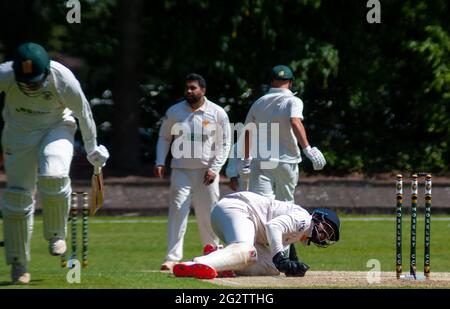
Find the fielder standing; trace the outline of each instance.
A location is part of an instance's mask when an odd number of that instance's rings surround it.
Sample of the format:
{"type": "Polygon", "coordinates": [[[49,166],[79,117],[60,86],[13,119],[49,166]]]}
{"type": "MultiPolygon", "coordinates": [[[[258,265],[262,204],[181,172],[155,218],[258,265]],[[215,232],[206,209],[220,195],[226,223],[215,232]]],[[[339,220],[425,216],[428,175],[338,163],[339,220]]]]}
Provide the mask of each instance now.
{"type": "Polygon", "coordinates": [[[172,156],[171,166],[172,170],[171,179],[168,231],[168,248],[165,261],[161,266],[161,270],[171,270],[173,265],[183,258],[183,244],[191,202],[194,208],[201,239],[204,245],[209,243],[218,244],[218,239],[211,227],[210,214],[213,206],[219,197],[219,173],[227,158],[230,148],[230,126],[228,116],[222,108],[205,98],[206,83],[203,77],[197,74],[189,74],[185,79],[185,99],[169,108],[164,118],[160,129],[156,155],[155,173],[156,177],[163,177],[165,170],[165,160],[170,148],[172,156]]]}
{"type": "Polygon", "coordinates": [[[235,271],[237,275],[246,276],[271,276],[283,273],[287,276],[304,276],[309,266],[299,260],[295,254],[286,255],[284,249],[291,244],[298,242],[308,246],[311,242],[320,247],[328,247],[339,240],[340,219],[333,211],[323,208],[316,209],[310,214],[300,206],[293,203],[274,200],[248,191],[244,191],[227,195],[218,202],[211,215],[212,226],[214,230],[227,246],[223,249],[216,250],[206,255],[194,258],[192,262],[179,263],[174,266],[173,271],[176,277],[195,277],[201,279],[212,279],[225,272],[235,271]]]}
{"type": "Polygon", "coordinates": [[[73,152],[74,136],[77,126],[74,116],[78,119],[88,160],[95,167],[103,167],[109,156],[107,149],[101,145],[97,145],[96,128],[89,105],[78,81],[71,71],[60,63],[50,60],[46,51],[42,46],[31,42],[19,45],[13,60],[0,65],[0,92],[5,92],[5,103],[2,114],[5,123],[2,135],[2,143],[7,184],[3,197],[3,210],[6,263],[11,265],[11,278],[13,283],[26,284],[30,281],[28,266],[30,259],[30,243],[32,231],[35,200],[33,195],[37,186],[42,202],[43,210],[44,236],[49,242],[49,250],[52,255],[62,255],[66,250],[66,236],[68,212],[70,207],[71,183],[69,173],[73,152]]]}
{"type": "Polygon", "coordinates": [[[303,117],[303,102],[291,92],[294,77],[292,72],[287,66],[279,65],[272,68],[271,75],[271,87],[267,93],[256,101],[251,107],[247,115],[245,123],[246,127],[249,123],[255,124],[256,132],[248,131],[249,135],[245,139],[245,148],[251,154],[256,154],[255,158],[247,157],[240,161],[239,169],[243,177],[250,177],[249,186],[250,191],[283,201],[294,201],[294,193],[299,177],[298,164],[302,161],[299,143],[304,153],[312,162],[315,170],[321,170],[326,164],[324,156],[316,147],[311,147],[308,141],[306,132],[302,123],[303,117]],[[276,157],[262,157],[256,145],[252,145],[251,138],[252,134],[256,134],[256,143],[266,143],[260,124],[268,125],[267,137],[271,137],[271,132],[274,128],[273,124],[277,125],[279,129],[278,139],[274,141],[267,139],[267,149],[273,149],[276,142],[280,154],[276,157]]]}

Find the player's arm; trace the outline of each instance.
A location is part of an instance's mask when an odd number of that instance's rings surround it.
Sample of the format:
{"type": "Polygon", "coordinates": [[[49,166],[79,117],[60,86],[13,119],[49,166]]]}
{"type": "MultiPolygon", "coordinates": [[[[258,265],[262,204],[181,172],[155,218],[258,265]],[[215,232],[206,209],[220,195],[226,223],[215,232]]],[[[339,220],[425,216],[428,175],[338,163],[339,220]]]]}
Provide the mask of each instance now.
{"type": "Polygon", "coordinates": [[[303,103],[299,100],[293,100],[291,107],[291,114],[290,123],[295,136],[298,142],[303,150],[304,154],[311,160],[313,164],[313,168],[316,170],[321,170],[326,165],[326,161],[321,151],[316,147],[311,147],[308,140],[307,136],[306,131],[302,122],[303,117],[302,113],[303,103]]]}
{"type": "Polygon", "coordinates": [[[268,241],[272,251],[273,257],[272,261],[277,269],[281,272],[285,273],[286,276],[304,276],[309,267],[309,266],[304,263],[299,261],[297,255],[287,256],[284,250],[282,239],[283,233],[297,232],[296,229],[298,226],[296,217],[291,215],[282,215],[273,219],[267,223],[266,229],[268,241]]]}
{"type": "Polygon", "coordinates": [[[231,129],[229,119],[225,111],[218,113],[218,125],[216,129],[215,142],[216,146],[214,158],[210,164],[209,169],[217,176],[225,163],[229,155],[231,146],[231,129]]]}
{"type": "Polygon", "coordinates": [[[268,241],[270,247],[273,255],[279,252],[284,251],[283,238],[282,239],[283,234],[290,233],[295,231],[295,219],[289,215],[286,214],[275,217],[266,224],[266,234],[268,241]]]}
{"type": "Polygon", "coordinates": [[[210,185],[219,175],[220,171],[222,167],[225,163],[230,151],[231,143],[231,130],[228,115],[223,111],[218,112],[217,119],[217,126],[215,131],[214,142],[216,146],[215,148],[214,155],[208,169],[205,173],[203,177],[203,183],[206,185],[210,185]]]}
{"type": "Polygon", "coordinates": [[[304,149],[309,146],[309,144],[305,128],[300,118],[290,118],[290,123],[293,130],[295,136],[302,149],[304,149]]]}
{"type": "Polygon", "coordinates": [[[84,94],[79,83],[74,76],[69,76],[71,77],[67,77],[65,88],[63,92],[63,101],[66,106],[72,111],[74,115],[78,120],[79,125],[82,136],[85,149],[87,153],[89,153],[94,150],[97,145],[97,135],[96,126],[93,117],[91,109],[89,103],[84,94]]]}
{"type": "Polygon", "coordinates": [[[255,114],[255,109],[258,103],[258,101],[251,106],[251,107],[246,117],[246,119],[244,125],[244,129],[243,152],[243,158],[246,160],[251,160],[251,149],[252,145],[251,142],[251,138],[249,138],[253,135],[252,128],[254,127],[255,119],[254,112],[255,114]]]}
{"type": "Polygon", "coordinates": [[[79,83],[71,73],[67,73],[66,87],[63,93],[64,102],[67,107],[71,109],[77,119],[79,124],[88,161],[98,170],[104,166],[109,157],[109,153],[105,146],[101,145],[97,145],[97,132],[95,123],[90,106],[83,92],[79,83]]]}
{"type": "Polygon", "coordinates": [[[238,178],[239,174],[237,165],[238,161],[237,154],[237,146],[238,145],[234,144],[231,149],[230,152],[230,156],[228,157],[228,161],[227,166],[225,172],[227,177],[230,178],[230,185],[229,183],[230,188],[234,191],[238,191],[239,189],[239,182],[238,178]]]}
{"type": "Polygon", "coordinates": [[[246,117],[243,131],[240,135],[237,142],[238,148],[237,155],[238,161],[237,166],[240,178],[244,185],[244,190],[248,190],[248,184],[250,176],[251,171],[250,167],[252,159],[251,155],[252,149],[251,137],[254,132],[252,132],[252,128],[254,128],[255,124],[254,110],[257,103],[256,101],[250,109],[246,117]]]}
{"type": "Polygon", "coordinates": [[[161,126],[159,131],[159,135],[157,143],[156,154],[156,158],[154,172],[155,176],[162,178],[165,172],[165,162],[173,137],[171,130],[176,121],[171,109],[170,107],[163,118],[161,126]]]}

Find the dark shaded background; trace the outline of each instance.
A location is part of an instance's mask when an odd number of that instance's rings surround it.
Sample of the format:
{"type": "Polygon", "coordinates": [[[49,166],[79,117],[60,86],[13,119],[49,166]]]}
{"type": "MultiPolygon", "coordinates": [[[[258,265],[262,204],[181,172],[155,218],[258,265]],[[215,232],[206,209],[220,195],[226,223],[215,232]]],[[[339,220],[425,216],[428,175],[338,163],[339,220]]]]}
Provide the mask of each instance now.
{"type": "MultiPolygon", "coordinates": [[[[368,174],[401,171],[425,171],[443,175],[450,172],[450,66],[449,3],[443,0],[381,1],[381,24],[369,24],[365,18],[370,9],[366,7],[367,1],[348,0],[222,1],[190,0],[183,1],[97,0],[81,1],[81,24],[69,24],[66,20],[67,8],[64,1],[34,0],[0,1],[0,61],[9,60],[16,45],[26,41],[35,41],[46,47],[53,59],[60,61],[75,72],[91,102],[99,133],[99,142],[107,145],[111,152],[110,170],[119,175],[150,173],[155,154],[156,139],[161,117],[167,108],[182,97],[184,75],[190,72],[198,72],[206,77],[208,85],[207,97],[227,109],[231,122],[242,122],[252,102],[267,89],[268,72],[271,67],[281,63],[291,65],[296,77],[295,87],[305,104],[304,121],[311,144],[320,148],[329,162],[322,174],[340,175],[358,172],[368,174]]],[[[82,147],[77,147],[76,164],[81,168],[85,163],[82,147]]],[[[302,167],[308,172],[313,172],[310,163],[306,161],[302,167]]]]}

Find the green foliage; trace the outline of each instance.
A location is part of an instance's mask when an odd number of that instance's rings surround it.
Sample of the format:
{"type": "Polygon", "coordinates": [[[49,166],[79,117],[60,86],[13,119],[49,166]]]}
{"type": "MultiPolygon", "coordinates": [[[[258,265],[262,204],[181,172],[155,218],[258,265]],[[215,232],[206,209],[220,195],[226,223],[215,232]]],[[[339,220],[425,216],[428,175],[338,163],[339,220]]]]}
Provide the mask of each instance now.
{"type": "Polygon", "coordinates": [[[408,47],[413,51],[417,53],[421,56],[422,60],[431,71],[433,78],[425,88],[425,93],[429,93],[431,90],[442,94],[443,99],[450,99],[450,37],[448,33],[443,30],[441,26],[430,26],[425,26],[425,33],[428,35],[424,41],[413,41],[408,44],[408,47]]]}
{"type": "MultiPolygon", "coordinates": [[[[450,172],[450,110],[450,66],[449,3],[444,0],[427,0],[385,1],[381,3],[381,24],[366,23],[366,1],[318,0],[265,1],[261,0],[227,1],[223,0],[157,1],[134,0],[125,3],[130,6],[141,2],[142,10],[137,20],[139,48],[127,59],[137,67],[141,86],[140,100],[130,103],[130,113],[137,113],[131,106],[140,105],[140,128],[146,132],[143,142],[147,161],[152,162],[160,118],[167,108],[183,96],[183,77],[190,72],[198,72],[206,77],[208,85],[207,97],[226,108],[232,122],[242,122],[251,104],[268,89],[268,69],[277,64],[286,64],[292,67],[296,77],[294,87],[304,104],[304,122],[310,142],[326,152],[328,164],[323,172],[328,174],[357,172],[374,173],[395,170],[425,170],[442,174],[450,172]]],[[[66,8],[63,2],[41,1],[42,11],[35,6],[25,12],[31,21],[28,27],[12,27],[22,32],[34,26],[33,38],[45,42],[54,56],[68,56],[82,59],[82,66],[75,69],[89,98],[101,98],[103,93],[127,78],[116,72],[117,53],[121,46],[118,29],[129,30],[127,22],[121,19],[120,0],[97,1],[82,0],[81,24],[65,23],[66,8]]],[[[11,29],[12,11],[21,9],[25,2],[18,1],[3,10],[4,29],[11,29]]],[[[13,42],[11,32],[5,31],[0,42],[6,57],[10,52],[13,42]]],[[[110,108],[97,108],[94,112],[101,125],[114,115],[110,108]]],[[[307,172],[312,171],[310,164],[303,164],[307,172]]]]}

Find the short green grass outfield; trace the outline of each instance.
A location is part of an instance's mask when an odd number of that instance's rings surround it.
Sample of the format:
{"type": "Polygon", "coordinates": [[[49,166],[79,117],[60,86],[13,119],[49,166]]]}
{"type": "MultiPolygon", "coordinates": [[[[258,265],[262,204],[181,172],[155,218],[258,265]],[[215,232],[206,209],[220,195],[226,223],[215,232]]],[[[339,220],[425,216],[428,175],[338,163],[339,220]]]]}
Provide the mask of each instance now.
{"type": "MultiPolygon", "coordinates": [[[[194,279],[176,278],[169,274],[157,272],[164,258],[166,247],[166,239],[167,217],[99,217],[91,218],[89,229],[89,267],[81,271],[81,283],[69,284],[66,280],[68,269],[60,268],[59,257],[53,257],[48,254],[47,244],[42,237],[42,218],[37,217],[32,241],[30,270],[32,281],[28,287],[18,287],[9,285],[9,267],[4,262],[0,263],[0,288],[175,288],[219,288],[216,285],[194,279]]],[[[379,259],[382,271],[393,271],[395,266],[395,223],[392,216],[342,216],[341,241],[334,246],[324,249],[320,249],[314,246],[306,247],[298,246],[298,252],[301,259],[311,266],[311,270],[334,270],[365,271],[370,269],[366,265],[369,259],[379,259]]],[[[432,271],[443,272],[450,271],[450,218],[434,216],[431,225],[431,261],[432,271]]],[[[199,254],[202,249],[195,221],[191,217],[185,239],[185,258],[189,259],[199,254]]],[[[417,262],[419,269],[423,267],[423,219],[419,217],[417,250],[418,254],[417,262]]],[[[404,268],[406,270],[409,257],[409,220],[403,220],[404,268]]],[[[0,247],[0,255],[4,254],[4,249],[0,247]]],[[[0,240],[3,232],[1,227],[0,240]]]]}

